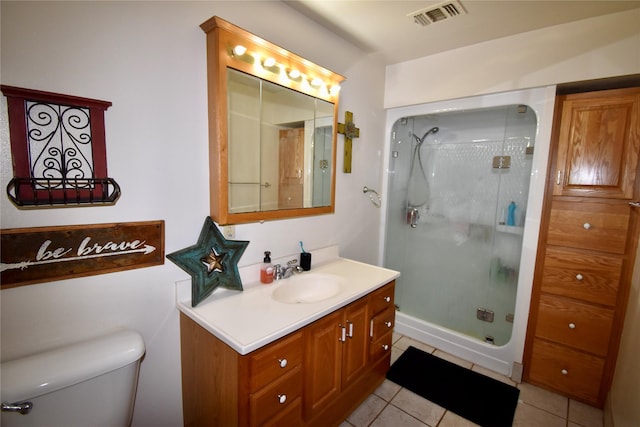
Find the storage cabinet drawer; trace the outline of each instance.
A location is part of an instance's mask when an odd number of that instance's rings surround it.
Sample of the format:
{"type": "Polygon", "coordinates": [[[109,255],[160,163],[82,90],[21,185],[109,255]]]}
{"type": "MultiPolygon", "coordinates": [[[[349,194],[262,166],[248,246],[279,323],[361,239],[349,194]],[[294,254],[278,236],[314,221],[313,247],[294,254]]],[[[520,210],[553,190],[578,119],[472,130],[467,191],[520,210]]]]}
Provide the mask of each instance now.
{"type": "Polygon", "coordinates": [[[613,310],[574,301],[559,297],[555,297],[542,294],[540,300],[538,318],[535,336],[550,340],[603,356],[607,355],[613,317],[613,310]]]}
{"type": "Polygon", "coordinates": [[[302,363],[303,352],[302,331],[287,336],[280,341],[261,349],[250,355],[249,364],[251,383],[251,391],[255,391],[267,385],[291,371],[302,363]]]}
{"type": "Polygon", "coordinates": [[[370,328],[370,336],[372,341],[377,341],[385,334],[393,331],[395,316],[395,311],[394,307],[388,307],[386,310],[378,314],[371,319],[370,328]]]}
{"type": "Polygon", "coordinates": [[[392,343],[392,332],[384,335],[379,339],[375,341],[371,342],[369,352],[372,363],[382,358],[386,355],[391,353],[392,343]]]}
{"type": "Polygon", "coordinates": [[[535,339],[530,365],[530,372],[529,377],[531,381],[539,383],[595,404],[597,403],[604,365],[604,359],[574,350],[566,347],[535,339]]]}
{"type": "Polygon", "coordinates": [[[379,313],[389,307],[395,307],[394,302],[394,297],[395,281],[394,281],[375,291],[370,295],[370,299],[371,315],[375,315],[379,313]]]}
{"type": "Polygon", "coordinates": [[[296,366],[287,374],[276,381],[271,385],[260,390],[250,395],[251,426],[259,426],[281,413],[289,410],[296,402],[296,400],[300,400],[302,395],[302,370],[301,366],[296,366]]]}
{"type": "Polygon", "coordinates": [[[617,295],[623,260],[621,256],[580,252],[558,247],[547,247],[544,265],[541,287],[542,291],[595,303],[615,306],[617,299],[617,295]]]}
{"type": "Polygon", "coordinates": [[[625,250],[630,213],[630,209],[627,203],[615,204],[608,204],[588,202],[573,202],[561,200],[553,200],[548,229],[547,244],[556,245],[614,253],[623,254],[625,250]]]}

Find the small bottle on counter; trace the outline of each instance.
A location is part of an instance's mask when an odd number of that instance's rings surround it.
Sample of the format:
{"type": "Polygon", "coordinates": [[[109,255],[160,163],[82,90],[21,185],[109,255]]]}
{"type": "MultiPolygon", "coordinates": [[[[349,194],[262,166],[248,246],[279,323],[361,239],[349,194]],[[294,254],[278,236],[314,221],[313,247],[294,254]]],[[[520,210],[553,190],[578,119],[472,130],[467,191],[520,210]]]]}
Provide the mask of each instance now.
{"type": "Polygon", "coordinates": [[[269,284],[273,282],[273,266],[271,262],[270,255],[271,255],[270,251],[264,251],[264,257],[260,272],[260,279],[261,283],[265,284],[269,284]]]}

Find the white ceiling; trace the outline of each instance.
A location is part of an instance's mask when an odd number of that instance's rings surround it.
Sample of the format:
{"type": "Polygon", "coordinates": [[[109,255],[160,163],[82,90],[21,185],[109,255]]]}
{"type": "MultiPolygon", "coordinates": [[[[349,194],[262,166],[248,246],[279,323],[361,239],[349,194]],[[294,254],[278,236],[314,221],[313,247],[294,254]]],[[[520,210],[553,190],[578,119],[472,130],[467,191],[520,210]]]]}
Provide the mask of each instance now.
{"type": "Polygon", "coordinates": [[[429,7],[443,3],[443,1],[365,0],[285,0],[286,4],[332,31],[369,54],[380,56],[385,64],[392,64],[426,56],[440,52],[541,28],[640,7],[640,1],[630,0],[601,0],[593,1],[571,0],[497,0],[493,1],[475,0],[457,0],[466,13],[424,26],[416,24],[408,14],[429,7]]]}

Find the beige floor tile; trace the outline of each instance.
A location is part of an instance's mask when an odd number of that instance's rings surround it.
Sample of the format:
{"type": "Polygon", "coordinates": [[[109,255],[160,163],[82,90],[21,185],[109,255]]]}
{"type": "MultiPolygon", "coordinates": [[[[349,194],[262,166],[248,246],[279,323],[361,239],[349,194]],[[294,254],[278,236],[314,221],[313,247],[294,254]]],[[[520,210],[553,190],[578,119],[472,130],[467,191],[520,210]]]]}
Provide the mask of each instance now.
{"type": "Polygon", "coordinates": [[[394,365],[393,364],[400,356],[404,351],[404,350],[399,348],[394,345],[393,347],[392,345],[391,354],[390,365],[394,365]]]}
{"type": "Polygon", "coordinates": [[[477,427],[478,425],[450,411],[447,411],[444,416],[438,427],[477,427]]]}
{"type": "Polygon", "coordinates": [[[392,331],[392,344],[394,344],[403,337],[403,335],[398,333],[394,331],[393,333],[392,331]]]}
{"type": "Polygon", "coordinates": [[[581,426],[588,427],[603,427],[604,423],[604,418],[602,410],[574,400],[569,400],[569,421],[574,422],[581,426]]]}
{"type": "Polygon", "coordinates": [[[520,390],[519,400],[537,408],[541,409],[563,418],[566,419],[568,407],[568,399],[565,397],[527,383],[522,383],[517,385],[520,390]]]}
{"type": "Polygon", "coordinates": [[[385,379],[384,381],[374,392],[377,396],[388,402],[390,402],[393,398],[398,392],[401,388],[401,386],[391,381],[385,379]]]}
{"type": "Polygon", "coordinates": [[[349,423],[349,422],[345,420],[346,421],[344,421],[338,426],[341,427],[353,427],[353,425],[349,423]]]}
{"type": "Polygon", "coordinates": [[[465,368],[469,369],[473,366],[472,362],[467,361],[458,357],[445,352],[440,350],[435,350],[433,354],[436,356],[458,365],[465,368]]]}
{"type": "Polygon", "coordinates": [[[406,412],[426,424],[431,426],[435,426],[445,413],[445,409],[408,390],[403,388],[396,395],[391,402],[391,404],[406,412]]]}
{"type": "MultiPolygon", "coordinates": [[[[425,427],[426,425],[415,418],[392,405],[388,405],[369,427],[425,427]]],[[[434,425],[429,427],[435,427],[434,425]]]]}
{"type": "Polygon", "coordinates": [[[520,402],[517,407],[514,418],[513,427],[566,427],[566,422],[565,418],[559,417],[548,412],[525,403],[520,402]]]}
{"type": "Polygon", "coordinates": [[[410,346],[417,348],[426,352],[431,353],[436,349],[428,345],[407,337],[403,335],[394,345],[404,351],[410,346]]]}
{"type": "Polygon", "coordinates": [[[380,413],[387,404],[384,400],[372,393],[346,420],[355,427],[364,427],[369,425],[380,413]]]}
{"type": "Polygon", "coordinates": [[[497,372],[488,369],[478,365],[473,365],[473,371],[489,377],[497,380],[512,386],[516,386],[516,383],[508,377],[497,372]]]}

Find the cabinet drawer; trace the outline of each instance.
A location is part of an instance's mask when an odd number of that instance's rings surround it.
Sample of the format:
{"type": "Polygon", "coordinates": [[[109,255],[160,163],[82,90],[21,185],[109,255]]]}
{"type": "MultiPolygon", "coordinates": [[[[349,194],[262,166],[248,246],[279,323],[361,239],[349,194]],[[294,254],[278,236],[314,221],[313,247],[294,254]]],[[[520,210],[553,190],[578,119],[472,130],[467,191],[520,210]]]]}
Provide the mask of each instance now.
{"type": "Polygon", "coordinates": [[[291,371],[302,363],[303,351],[302,332],[298,331],[262,349],[258,350],[250,355],[249,364],[251,383],[251,391],[257,390],[267,385],[291,371]]]}
{"type": "Polygon", "coordinates": [[[530,365],[529,378],[532,382],[540,383],[562,392],[585,400],[595,404],[598,400],[604,365],[604,359],[562,346],[535,339],[530,365]]]}
{"type": "Polygon", "coordinates": [[[586,202],[572,202],[560,200],[553,200],[552,205],[548,230],[547,244],[556,245],[614,253],[623,254],[625,250],[630,213],[630,207],[626,204],[609,204],[586,202]]]}
{"type": "Polygon", "coordinates": [[[546,252],[541,287],[541,291],[611,306],[616,305],[618,287],[622,268],[622,257],[614,255],[585,253],[557,247],[548,247],[546,252]]]}
{"type": "Polygon", "coordinates": [[[393,281],[388,284],[370,294],[370,299],[371,315],[375,315],[379,313],[389,307],[395,307],[394,302],[394,297],[395,281],[393,281]]]}
{"type": "Polygon", "coordinates": [[[303,426],[302,415],[302,398],[300,397],[291,402],[289,408],[278,412],[274,417],[267,420],[262,424],[262,427],[294,427],[303,426]]]}
{"type": "Polygon", "coordinates": [[[252,426],[259,426],[264,424],[281,413],[287,411],[301,399],[302,391],[302,370],[301,366],[296,366],[287,374],[268,386],[250,395],[250,417],[252,426]]]}
{"type": "Polygon", "coordinates": [[[575,301],[543,294],[540,298],[539,310],[535,336],[540,337],[603,356],[607,355],[613,317],[613,310],[575,301]]]}
{"type": "Polygon", "coordinates": [[[378,360],[388,354],[390,355],[392,347],[392,333],[384,334],[380,339],[371,342],[369,352],[372,363],[378,360]]]}
{"type": "Polygon", "coordinates": [[[395,307],[388,307],[387,309],[372,318],[370,324],[370,329],[369,333],[372,341],[377,341],[385,334],[393,331],[395,316],[395,307]]]}

